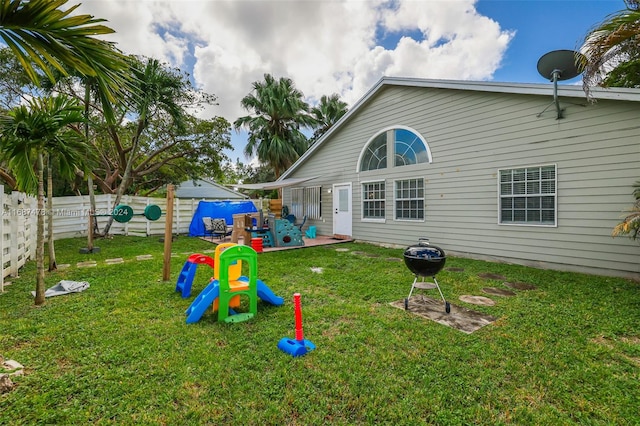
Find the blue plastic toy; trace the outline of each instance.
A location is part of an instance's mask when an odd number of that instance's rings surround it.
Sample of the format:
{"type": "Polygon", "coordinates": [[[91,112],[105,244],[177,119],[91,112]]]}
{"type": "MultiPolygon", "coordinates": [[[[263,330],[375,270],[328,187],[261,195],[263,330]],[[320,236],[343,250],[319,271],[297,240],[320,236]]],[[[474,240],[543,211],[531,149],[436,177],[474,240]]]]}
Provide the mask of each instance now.
{"type": "Polygon", "coordinates": [[[197,253],[189,256],[188,260],[185,263],[178,277],[176,285],[175,291],[180,292],[183,298],[186,298],[190,296],[192,284],[196,273],[197,267],[200,264],[205,264],[210,266],[215,272],[214,259],[208,256],[197,253]]]}

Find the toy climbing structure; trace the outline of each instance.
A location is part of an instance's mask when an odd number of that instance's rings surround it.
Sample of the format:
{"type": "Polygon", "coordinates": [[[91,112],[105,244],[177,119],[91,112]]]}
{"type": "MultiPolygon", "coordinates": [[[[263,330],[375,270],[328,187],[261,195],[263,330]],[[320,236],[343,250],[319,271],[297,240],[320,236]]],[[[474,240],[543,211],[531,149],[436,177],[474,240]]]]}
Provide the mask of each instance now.
{"type": "Polygon", "coordinates": [[[302,233],[299,228],[290,221],[286,219],[275,220],[275,226],[274,235],[275,233],[276,246],[282,247],[289,246],[304,246],[304,243],[302,239],[302,233]]]}
{"type": "Polygon", "coordinates": [[[253,318],[257,313],[258,298],[270,304],[280,306],[285,302],[281,297],[276,296],[269,287],[257,278],[258,265],[256,251],[249,246],[226,243],[216,246],[214,278],[196,298],[185,312],[187,316],[186,323],[193,323],[198,321],[210,306],[216,312],[218,321],[231,322],[239,322],[253,318]],[[249,311],[244,313],[237,313],[233,308],[239,307],[241,295],[249,299],[249,311]],[[248,276],[242,276],[242,261],[247,263],[249,271],[248,276]]]}

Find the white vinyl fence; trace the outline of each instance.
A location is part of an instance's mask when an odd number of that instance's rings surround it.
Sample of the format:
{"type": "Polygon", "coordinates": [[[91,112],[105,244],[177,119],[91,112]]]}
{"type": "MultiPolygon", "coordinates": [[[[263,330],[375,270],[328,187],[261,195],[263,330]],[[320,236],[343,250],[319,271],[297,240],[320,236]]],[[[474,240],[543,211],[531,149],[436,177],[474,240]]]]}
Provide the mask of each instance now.
{"type": "MultiPolygon", "coordinates": [[[[164,235],[167,202],[166,198],[141,197],[137,196],[123,196],[118,204],[130,206],[133,210],[133,217],[129,222],[121,223],[114,220],[109,231],[111,235],[124,235],[139,236],[164,235]],[[156,221],[149,221],[142,215],[148,205],[157,205],[162,210],[162,216],[156,221]]],[[[60,239],[87,236],[89,222],[90,200],[88,195],[82,196],[54,197],[53,201],[52,212],[54,216],[54,239],[60,239]]],[[[193,215],[201,199],[179,199],[174,199],[173,228],[173,234],[184,234],[189,232],[189,227],[193,215]]],[[[103,230],[114,208],[115,195],[109,194],[95,195],[96,203],[96,217],[98,224],[98,229],[103,230]]]]}
{"type": "MultiPolygon", "coordinates": [[[[4,292],[4,279],[9,276],[15,277],[26,261],[35,258],[36,240],[36,220],[38,212],[36,198],[19,192],[4,194],[4,189],[0,184],[0,197],[2,208],[2,221],[0,221],[0,260],[2,267],[2,274],[0,274],[0,293],[4,292]]],[[[114,220],[109,233],[115,235],[147,236],[164,235],[167,200],[163,198],[124,196],[119,203],[132,207],[134,216],[128,223],[119,223],[114,220]],[[147,205],[157,205],[162,211],[161,217],[155,221],[147,220],[143,215],[147,205]]],[[[52,208],[54,235],[54,240],[87,236],[89,221],[90,201],[88,196],[54,197],[52,208]]],[[[201,199],[182,199],[174,198],[173,234],[188,234],[192,217],[201,199]]],[[[115,196],[110,194],[95,195],[96,203],[96,214],[99,231],[103,229],[114,207],[115,196]]],[[[45,237],[47,234],[47,221],[45,221],[45,237]]],[[[257,204],[262,200],[254,200],[257,204]]]]}
{"type": "Polygon", "coordinates": [[[0,262],[2,266],[2,272],[0,276],[0,293],[4,291],[4,278],[8,276],[17,276],[19,270],[27,261],[35,256],[36,240],[36,225],[35,216],[27,214],[36,211],[37,205],[36,199],[17,192],[10,194],[4,194],[3,188],[0,184],[0,200],[2,207],[2,220],[0,220],[0,262]]]}

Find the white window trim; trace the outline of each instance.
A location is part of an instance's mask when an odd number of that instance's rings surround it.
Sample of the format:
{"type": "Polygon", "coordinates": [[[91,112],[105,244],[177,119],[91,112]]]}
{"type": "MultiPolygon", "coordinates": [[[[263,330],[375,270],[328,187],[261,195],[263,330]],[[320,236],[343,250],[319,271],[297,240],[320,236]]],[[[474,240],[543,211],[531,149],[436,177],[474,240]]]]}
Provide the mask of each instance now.
{"type": "MultiPolygon", "coordinates": [[[[369,138],[362,148],[359,155],[358,160],[356,164],[356,173],[364,173],[360,170],[361,168],[361,163],[369,145],[375,138],[381,134],[389,131],[398,129],[405,130],[409,131],[415,134],[421,140],[425,147],[427,153],[428,159],[428,163],[418,163],[421,164],[431,164],[433,160],[432,154],[429,145],[426,140],[421,133],[414,129],[410,127],[401,125],[393,125],[382,129],[369,138]]],[[[387,162],[387,169],[394,168],[394,163],[390,165],[390,160],[394,160],[392,156],[390,159],[388,155],[387,162]]],[[[387,152],[389,152],[389,138],[387,138],[387,152]]]]}
{"type": "Polygon", "coordinates": [[[426,190],[425,185],[426,179],[423,177],[414,177],[410,178],[396,179],[393,182],[393,189],[392,187],[393,195],[393,213],[394,221],[401,222],[409,222],[413,223],[426,222],[426,190]],[[415,219],[399,218],[397,217],[396,202],[397,201],[396,194],[396,183],[400,181],[417,180],[422,178],[423,184],[423,219],[415,219]]]}
{"type": "Polygon", "coordinates": [[[388,189],[386,179],[371,179],[373,180],[362,181],[360,182],[361,200],[361,222],[372,223],[386,223],[387,219],[387,211],[388,207],[387,202],[387,195],[388,189]],[[385,185],[385,218],[364,218],[364,204],[365,202],[364,195],[362,192],[362,188],[365,184],[374,183],[378,183],[383,182],[385,185]]]}
{"type": "Polygon", "coordinates": [[[497,188],[497,225],[502,226],[531,227],[556,228],[558,227],[558,177],[558,168],[557,163],[547,163],[543,164],[535,164],[522,166],[504,167],[497,170],[497,176],[496,180],[497,188]],[[554,224],[532,223],[520,222],[516,223],[512,222],[506,223],[501,223],[501,201],[500,172],[503,170],[524,169],[537,167],[541,168],[548,166],[554,166],[555,170],[555,182],[554,205],[554,224]]]}

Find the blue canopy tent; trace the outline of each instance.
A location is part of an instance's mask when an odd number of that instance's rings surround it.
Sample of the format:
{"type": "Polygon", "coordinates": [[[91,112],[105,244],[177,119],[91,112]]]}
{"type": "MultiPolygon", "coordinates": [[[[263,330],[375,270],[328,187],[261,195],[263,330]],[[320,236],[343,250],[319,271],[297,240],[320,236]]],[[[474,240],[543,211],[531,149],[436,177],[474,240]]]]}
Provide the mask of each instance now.
{"type": "Polygon", "coordinates": [[[202,218],[206,217],[217,218],[224,218],[229,226],[233,224],[233,214],[251,213],[258,211],[253,202],[249,201],[200,201],[193,216],[189,229],[189,236],[205,236],[204,224],[202,218]]]}

